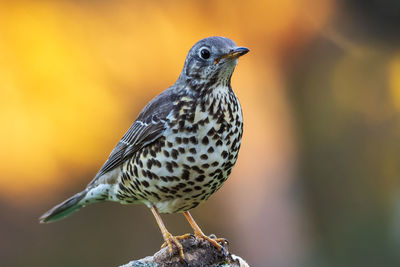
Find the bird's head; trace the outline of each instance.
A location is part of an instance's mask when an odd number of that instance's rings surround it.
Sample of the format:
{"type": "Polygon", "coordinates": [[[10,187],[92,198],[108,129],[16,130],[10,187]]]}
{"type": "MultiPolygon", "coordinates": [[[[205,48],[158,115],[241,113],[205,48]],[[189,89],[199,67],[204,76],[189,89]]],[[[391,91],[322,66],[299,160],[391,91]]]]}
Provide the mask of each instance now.
{"type": "Polygon", "coordinates": [[[228,85],[232,74],[237,63],[239,57],[250,51],[244,47],[239,47],[230,39],[223,37],[208,37],[197,42],[189,51],[180,78],[191,82],[194,86],[195,84],[214,83],[220,83],[228,85]]]}

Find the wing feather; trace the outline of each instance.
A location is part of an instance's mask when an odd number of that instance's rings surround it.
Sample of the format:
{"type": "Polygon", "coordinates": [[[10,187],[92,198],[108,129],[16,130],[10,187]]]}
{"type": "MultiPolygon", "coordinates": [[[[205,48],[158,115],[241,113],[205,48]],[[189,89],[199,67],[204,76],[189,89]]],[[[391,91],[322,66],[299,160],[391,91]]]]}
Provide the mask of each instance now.
{"type": "Polygon", "coordinates": [[[173,110],[173,103],[176,96],[172,95],[171,90],[166,90],[151,101],[148,104],[142,111],[137,118],[112,151],[109,157],[95,177],[89,185],[94,184],[98,178],[122,164],[132,156],[137,151],[147,145],[155,141],[163,135],[169,113],[173,110]]]}

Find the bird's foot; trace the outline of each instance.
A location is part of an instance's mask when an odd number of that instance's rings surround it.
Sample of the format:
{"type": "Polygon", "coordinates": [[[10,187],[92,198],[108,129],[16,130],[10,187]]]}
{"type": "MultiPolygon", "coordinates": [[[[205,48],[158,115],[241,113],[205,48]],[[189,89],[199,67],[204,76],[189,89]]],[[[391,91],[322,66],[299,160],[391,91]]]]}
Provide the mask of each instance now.
{"type": "MultiPolygon", "coordinates": [[[[172,237],[179,241],[184,240],[188,238],[193,237],[193,234],[186,234],[178,236],[174,236],[172,237]]],[[[167,242],[164,242],[161,247],[162,248],[166,247],[167,246],[168,246],[167,242]]]]}
{"type": "Polygon", "coordinates": [[[188,238],[186,235],[190,236],[190,234],[188,234],[181,236],[177,236],[175,237],[170,234],[171,233],[166,233],[164,237],[165,242],[163,244],[161,247],[162,248],[168,246],[169,249],[171,254],[173,254],[174,250],[173,249],[173,244],[175,245],[178,250],[178,252],[182,261],[185,261],[184,253],[183,252],[183,248],[179,240],[182,240],[188,238]]]}
{"type": "Polygon", "coordinates": [[[202,241],[207,241],[216,248],[219,250],[217,251],[221,251],[223,247],[219,243],[225,244],[229,242],[224,238],[217,238],[213,235],[210,237],[205,235],[203,232],[199,231],[195,231],[194,235],[195,235],[196,238],[202,241]]]}

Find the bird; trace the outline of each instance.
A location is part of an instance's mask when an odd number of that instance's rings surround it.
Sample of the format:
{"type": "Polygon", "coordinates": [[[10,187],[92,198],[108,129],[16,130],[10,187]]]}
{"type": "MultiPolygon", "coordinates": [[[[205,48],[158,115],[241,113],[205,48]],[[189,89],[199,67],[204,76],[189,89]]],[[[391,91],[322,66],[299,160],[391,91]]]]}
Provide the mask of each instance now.
{"type": "Polygon", "coordinates": [[[237,160],[243,133],[243,119],[241,105],[231,86],[231,77],[240,57],[248,53],[249,48],[237,46],[230,38],[214,36],[202,39],[193,45],[187,55],[182,71],[174,84],[151,100],[143,109],[131,126],[114,148],[105,163],[85,189],[46,212],[39,219],[41,223],[50,223],[64,218],[86,206],[97,202],[108,201],[118,202],[122,204],[145,204],[152,212],[161,231],[164,241],[163,247],[167,246],[173,255],[175,246],[180,257],[184,260],[184,252],[180,241],[191,235],[174,236],[168,231],[159,213],[183,213],[193,230],[195,238],[209,243],[221,251],[220,239],[207,237],[194,220],[189,211],[205,201],[224,184],[237,160]]]}

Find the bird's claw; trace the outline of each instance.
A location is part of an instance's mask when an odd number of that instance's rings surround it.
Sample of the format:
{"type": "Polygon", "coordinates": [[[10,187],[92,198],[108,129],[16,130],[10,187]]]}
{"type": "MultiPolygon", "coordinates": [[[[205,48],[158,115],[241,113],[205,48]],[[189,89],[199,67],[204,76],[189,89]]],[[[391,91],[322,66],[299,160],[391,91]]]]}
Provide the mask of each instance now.
{"type": "Polygon", "coordinates": [[[196,238],[202,241],[207,241],[216,248],[219,250],[217,251],[222,251],[222,247],[223,248],[219,243],[226,244],[224,243],[228,244],[228,241],[224,238],[217,238],[213,235],[210,237],[209,237],[205,235],[201,232],[196,232],[193,234],[197,237],[196,238]]]}
{"type": "MultiPolygon", "coordinates": [[[[173,236],[173,238],[177,239],[179,241],[184,240],[186,239],[195,236],[192,234],[186,234],[178,236],[173,236]]],[[[164,247],[168,246],[167,242],[164,242],[161,247],[162,248],[166,248],[164,247]]]]}
{"type": "Polygon", "coordinates": [[[173,245],[175,245],[178,251],[181,261],[186,262],[185,259],[183,251],[183,245],[179,242],[188,238],[194,237],[202,242],[208,241],[211,245],[215,247],[219,252],[223,251],[224,247],[220,244],[229,244],[228,240],[224,238],[218,238],[217,239],[215,235],[210,235],[210,237],[205,235],[201,232],[196,232],[193,234],[186,234],[178,236],[173,236],[169,233],[167,233],[165,237],[164,236],[165,241],[160,248],[164,248],[168,246],[171,256],[174,252],[173,245]]]}
{"type": "Polygon", "coordinates": [[[190,236],[190,234],[182,235],[183,236],[178,236],[174,237],[169,233],[164,237],[165,241],[162,245],[161,248],[165,248],[167,245],[169,249],[171,255],[173,255],[174,251],[173,248],[173,244],[175,245],[178,250],[179,255],[182,261],[185,261],[185,259],[183,251],[183,247],[179,241],[180,240],[184,240],[182,239],[188,238],[186,235],[190,236]]]}

